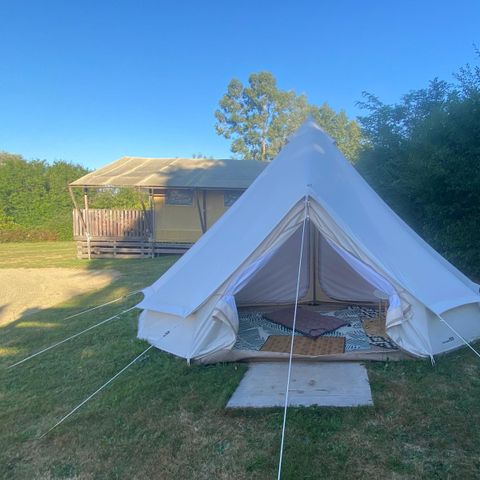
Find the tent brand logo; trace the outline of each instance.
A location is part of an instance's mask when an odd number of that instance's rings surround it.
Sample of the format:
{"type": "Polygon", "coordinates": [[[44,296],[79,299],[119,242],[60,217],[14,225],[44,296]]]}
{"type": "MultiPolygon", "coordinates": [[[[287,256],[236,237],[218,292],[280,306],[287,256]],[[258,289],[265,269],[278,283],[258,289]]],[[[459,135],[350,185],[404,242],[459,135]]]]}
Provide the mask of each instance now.
{"type": "Polygon", "coordinates": [[[164,338],[168,335],[170,334],[170,330],[168,330],[163,334],[163,338],[164,338]]]}
{"type": "Polygon", "coordinates": [[[452,337],[450,337],[446,340],[441,343],[445,344],[449,343],[453,341],[454,341],[454,337],[450,336],[452,337]]]}

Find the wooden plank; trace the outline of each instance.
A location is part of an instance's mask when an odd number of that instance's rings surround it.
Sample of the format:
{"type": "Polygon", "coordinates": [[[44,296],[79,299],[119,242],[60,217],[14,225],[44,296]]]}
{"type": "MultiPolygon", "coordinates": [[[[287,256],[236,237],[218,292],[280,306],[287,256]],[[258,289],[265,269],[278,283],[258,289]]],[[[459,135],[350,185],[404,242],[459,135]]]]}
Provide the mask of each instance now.
{"type": "MultiPolygon", "coordinates": [[[[95,239],[91,241],[91,245],[113,245],[114,242],[121,246],[131,246],[150,245],[150,243],[146,242],[142,239],[134,240],[112,239],[102,240],[95,239]]],[[[181,248],[186,250],[190,248],[193,244],[185,243],[175,243],[157,242],[153,242],[154,248],[181,248]]],[[[78,243],[86,243],[86,240],[79,240],[78,243]]]]}
{"type": "MultiPolygon", "coordinates": [[[[98,241],[107,241],[113,242],[114,240],[119,241],[128,241],[137,242],[144,241],[144,237],[128,237],[127,239],[123,237],[119,237],[107,236],[105,237],[96,237],[92,238],[91,242],[98,241]]],[[[76,240],[81,240],[86,238],[83,236],[79,236],[74,238],[76,240]]]]}
{"type": "Polygon", "coordinates": [[[102,236],[104,233],[104,218],[103,211],[97,211],[97,236],[102,236]]]}
{"type": "Polygon", "coordinates": [[[98,236],[99,232],[99,221],[98,223],[99,217],[98,210],[93,210],[92,212],[94,224],[95,224],[95,235],[98,236]]]}
{"type": "MultiPolygon", "coordinates": [[[[289,406],[309,406],[316,405],[320,406],[339,407],[372,406],[373,402],[366,368],[362,364],[353,362],[338,362],[312,363],[294,362],[292,366],[292,373],[289,392],[289,406]]],[[[249,369],[227,404],[227,408],[248,408],[283,407],[285,396],[288,366],[288,362],[260,362],[250,364],[249,369]]]]}
{"type": "MultiPolygon", "coordinates": [[[[161,254],[184,254],[191,246],[191,244],[157,242],[147,242],[143,239],[125,239],[127,238],[114,239],[108,238],[104,240],[92,239],[90,243],[91,251],[91,256],[97,258],[146,258],[161,254]]],[[[78,258],[87,258],[88,251],[86,239],[79,239],[77,242],[77,254],[78,258]]]]}

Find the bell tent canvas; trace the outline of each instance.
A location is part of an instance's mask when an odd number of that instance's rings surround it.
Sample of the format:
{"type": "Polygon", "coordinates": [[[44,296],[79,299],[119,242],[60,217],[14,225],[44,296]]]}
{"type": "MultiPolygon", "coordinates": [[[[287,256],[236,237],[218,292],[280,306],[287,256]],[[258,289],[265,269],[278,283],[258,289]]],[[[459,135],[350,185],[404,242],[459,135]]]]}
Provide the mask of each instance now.
{"type": "Polygon", "coordinates": [[[144,290],[144,299],[137,307],[144,309],[139,318],[138,336],[158,348],[184,358],[203,362],[238,359],[231,350],[238,336],[239,322],[237,307],[247,305],[280,305],[298,302],[338,301],[349,302],[378,302],[379,298],[388,299],[385,327],[388,337],[403,351],[417,357],[428,357],[451,350],[480,337],[480,301],[479,286],[470,280],[433,249],[390,209],[343,156],[331,138],[309,118],[276,157],[229,210],[199,239],[195,245],[152,285],[144,290]]]}

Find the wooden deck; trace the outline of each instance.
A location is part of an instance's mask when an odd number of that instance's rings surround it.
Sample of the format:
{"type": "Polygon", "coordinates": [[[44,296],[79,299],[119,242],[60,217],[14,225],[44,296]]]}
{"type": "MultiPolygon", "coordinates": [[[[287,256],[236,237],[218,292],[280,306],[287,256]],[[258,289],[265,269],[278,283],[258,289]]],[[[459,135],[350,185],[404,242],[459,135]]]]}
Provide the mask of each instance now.
{"type": "Polygon", "coordinates": [[[120,210],[102,209],[74,210],[73,212],[73,236],[77,243],[77,257],[82,259],[91,258],[139,258],[152,257],[162,254],[183,254],[191,247],[193,243],[167,242],[158,242],[153,239],[153,216],[150,210],[120,210]]]}
{"type": "MultiPolygon", "coordinates": [[[[174,243],[152,242],[140,239],[134,240],[110,239],[101,240],[95,239],[90,240],[90,254],[91,258],[138,258],[153,257],[162,254],[184,254],[193,244],[179,243],[174,243]]],[[[86,240],[77,240],[77,258],[88,259],[88,245],[86,240]]]]}
{"type": "Polygon", "coordinates": [[[88,230],[91,239],[108,239],[137,240],[142,239],[146,240],[151,237],[153,229],[153,213],[149,210],[131,210],[97,209],[82,209],[78,211],[74,208],[73,213],[73,235],[75,240],[79,240],[86,239],[88,230]]]}

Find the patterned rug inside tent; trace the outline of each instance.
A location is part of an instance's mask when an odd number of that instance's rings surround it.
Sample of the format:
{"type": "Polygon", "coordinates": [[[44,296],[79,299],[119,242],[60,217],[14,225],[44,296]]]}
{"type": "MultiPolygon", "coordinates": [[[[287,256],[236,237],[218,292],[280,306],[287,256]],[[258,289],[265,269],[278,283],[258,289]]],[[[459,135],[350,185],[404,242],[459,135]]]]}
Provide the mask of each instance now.
{"type": "MultiPolygon", "coordinates": [[[[389,349],[398,349],[386,336],[372,335],[368,335],[364,329],[362,319],[368,319],[375,318],[378,314],[375,309],[361,306],[348,306],[350,307],[325,312],[323,309],[321,314],[335,316],[349,323],[334,331],[325,334],[322,336],[345,337],[345,352],[368,350],[373,346],[389,349]]],[[[236,342],[233,349],[238,350],[248,350],[259,351],[270,335],[291,335],[291,329],[275,323],[271,322],[264,317],[261,310],[252,311],[251,309],[239,309],[239,331],[236,342]]],[[[303,336],[300,332],[295,332],[295,336],[303,336]]]]}

